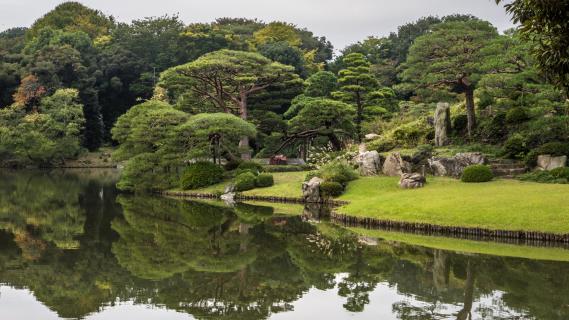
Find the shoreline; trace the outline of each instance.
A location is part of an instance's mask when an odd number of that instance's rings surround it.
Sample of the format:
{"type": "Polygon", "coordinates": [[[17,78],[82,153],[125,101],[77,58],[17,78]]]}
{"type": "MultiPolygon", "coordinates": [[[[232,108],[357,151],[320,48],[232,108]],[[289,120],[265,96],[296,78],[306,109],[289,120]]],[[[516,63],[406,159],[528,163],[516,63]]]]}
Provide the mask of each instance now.
{"type": "MultiPolygon", "coordinates": [[[[569,244],[569,233],[565,234],[558,234],[549,232],[483,228],[462,226],[449,226],[416,222],[401,221],[360,216],[355,216],[339,213],[333,209],[330,214],[330,221],[346,227],[360,227],[372,230],[399,231],[411,234],[450,236],[459,239],[502,240],[512,240],[518,243],[533,244],[535,245],[551,243],[558,243],[569,244]]],[[[351,201],[339,200],[331,200],[323,202],[308,202],[301,198],[270,196],[256,196],[236,194],[235,200],[240,201],[262,201],[272,203],[282,203],[312,205],[322,205],[334,208],[349,204],[351,201]]],[[[219,194],[209,193],[198,193],[182,191],[163,191],[158,193],[159,195],[185,199],[212,199],[221,200],[219,194]]]]}

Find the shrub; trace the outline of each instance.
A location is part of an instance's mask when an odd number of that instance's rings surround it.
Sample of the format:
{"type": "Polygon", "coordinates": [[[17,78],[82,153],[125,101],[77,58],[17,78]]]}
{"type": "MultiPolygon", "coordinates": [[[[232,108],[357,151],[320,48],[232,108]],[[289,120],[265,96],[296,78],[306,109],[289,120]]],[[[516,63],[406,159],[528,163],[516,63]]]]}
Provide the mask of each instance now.
{"type": "Polygon", "coordinates": [[[461,178],[461,181],[469,183],[473,183],[486,182],[493,180],[493,174],[491,170],[488,166],[484,165],[472,165],[465,168],[461,178]]]}
{"type": "Polygon", "coordinates": [[[253,189],[256,187],[256,177],[253,173],[249,172],[246,172],[239,175],[234,179],[235,191],[241,192],[253,189]]]}
{"type": "Polygon", "coordinates": [[[195,189],[204,187],[212,185],[220,182],[223,180],[224,170],[219,166],[210,162],[198,162],[188,166],[184,171],[181,178],[180,184],[182,188],[186,190],[191,189],[195,189]]]}
{"type": "Polygon", "coordinates": [[[326,181],[320,184],[320,191],[324,197],[337,197],[341,195],[344,191],[344,187],[340,183],[332,181],[326,181]]]}
{"type": "Polygon", "coordinates": [[[235,176],[237,176],[244,173],[251,173],[255,175],[255,176],[259,175],[259,171],[258,170],[248,169],[237,169],[235,172],[235,176]]]}
{"type": "Polygon", "coordinates": [[[505,119],[508,124],[512,124],[515,125],[520,124],[528,120],[529,116],[526,110],[520,107],[509,109],[506,114],[506,119],[505,119]]]}
{"type": "Polygon", "coordinates": [[[317,177],[318,177],[318,171],[310,171],[312,172],[307,173],[305,177],[304,181],[310,181],[312,178],[317,177]]]}
{"type": "Polygon", "coordinates": [[[561,167],[549,171],[552,176],[558,179],[565,179],[569,180],[569,167],[561,167]]]}
{"type": "Polygon", "coordinates": [[[242,162],[241,160],[229,160],[224,166],[225,170],[230,171],[237,169],[238,167],[242,162]]]}
{"type": "Polygon", "coordinates": [[[505,142],[504,147],[504,152],[506,157],[513,158],[523,158],[528,151],[525,141],[523,136],[519,134],[514,134],[505,142]]]}
{"type": "Polygon", "coordinates": [[[263,171],[266,172],[294,172],[307,171],[311,169],[313,169],[313,167],[309,165],[265,165],[267,166],[263,166],[263,171]]]}
{"type": "Polygon", "coordinates": [[[252,161],[244,161],[240,163],[237,168],[239,170],[250,170],[257,173],[262,171],[263,170],[263,166],[262,165],[252,161]]]}
{"type": "Polygon", "coordinates": [[[265,187],[269,187],[274,185],[274,179],[272,175],[268,174],[261,174],[256,177],[256,183],[255,183],[257,187],[261,187],[261,188],[265,187]]]}
{"type": "Polygon", "coordinates": [[[327,164],[321,167],[318,171],[316,175],[325,180],[331,182],[337,182],[341,184],[345,184],[350,181],[354,180],[358,178],[358,174],[347,162],[343,161],[332,161],[327,164]]]}
{"type": "Polygon", "coordinates": [[[536,171],[525,174],[518,178],[523,181],[528,181],[540,183],[546,183],[567,184],[569,181],[569,168],[560,168],[549,171],[536,171]]]}
{"type": "Polygon", "coordinates": [[[460,114],[455,116],[452,120],[452,129],[454,133],[459,135],[465,132],[467,128],[468,119],[466,114],[460,114]]]}
{"type": "Polygon", "coordinates": [[[384,152],[389,151],[393,149],[397,146],[397,144],[392,138],[383,136],[370,142],[367,145],[369,150],[375,150],[379,152],[384,152]]]}
{"type": "Polygon", "coordinates": [[[526,165],[530,167],[535,167],[537,164],[537,159],[539,155],[563,156],[564,155],[569,157],[569,143],[555,142],[551,142],[543,145],[531,151],[526,155],[525,160],[526,165]]]}

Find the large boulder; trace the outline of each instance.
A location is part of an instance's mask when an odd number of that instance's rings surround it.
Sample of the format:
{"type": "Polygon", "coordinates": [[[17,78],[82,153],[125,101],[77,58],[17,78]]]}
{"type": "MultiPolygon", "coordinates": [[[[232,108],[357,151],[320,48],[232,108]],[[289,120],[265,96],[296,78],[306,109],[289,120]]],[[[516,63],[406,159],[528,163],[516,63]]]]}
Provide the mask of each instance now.
{"type": "Polygon", "coordinates": [[[403,173],[411,172],[411,164],[403,160],[399,152],[394,152],[389,155],[385,160],[382,170],[383,174],[390,176],[399,176],[403,173]]]}
{"type": "Polygon", "coordinates": [[[320,186],[324,181],[324,180],[318,177],[313,177],[313,178],[308,181],[309,182],[304,182],[302,186],[302,192],[304,201],[310,203],[318,203],[322,202],[322,198],[320,192],[320,186]]]}
{"type": "Polygon", "coordinates": [[[537,168],[541,170],[548,170],[546,171],[552,170],[556,168],[563,167],[565,167],[567,162],[567,156],[559,156],[543,155],[539,155],[537,161],[537,168]]]}
{"type": "Polygon", "coordinates": [[[457,154],[453,157],[448,158],[434,157],[429,160],[429,166],[434,176],[448,176],[458,178],[461,176],[465,168],[471,165],[480,164],[485,164],[487,160],[485,156],[481,153],[475,152],[470,153],[461,153],[457,154]]]}
{"type": "Polygon", "coordinates": [[[435,135],[435,146],[445,146],[448,142],[448,137],[450,130],[451,125],[450,120],[450,107],[448,103],[438,103],[436,109],[434,117],[435,135]]]}
{"type": "Polygon", "coordinates": [[[376,151],[366,151],[359,154],[356,158],[359,170],[360,175],[365,176],[371,176],[376,175],[380,172],[381,168],[381,159],[379,153],[376,151]]]}
{"type": "Polygon", "coordinates": [[[424,186],[426,182],[426,178],[422,174],[416,173],[403,173],[399,182],[399,186],[402,188],[407,189],[413,189],[420,188],[424,186]]]}

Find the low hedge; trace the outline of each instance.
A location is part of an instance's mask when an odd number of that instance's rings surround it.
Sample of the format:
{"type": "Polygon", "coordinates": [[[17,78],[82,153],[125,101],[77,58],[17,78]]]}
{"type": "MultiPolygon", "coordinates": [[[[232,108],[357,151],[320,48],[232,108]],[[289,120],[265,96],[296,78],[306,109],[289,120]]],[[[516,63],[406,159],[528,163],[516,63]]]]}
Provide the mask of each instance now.
{"type": "Polygon", "coordinates": [[[524,181],[528,181],[540,183],[565,184],[569,183],[569,168],[565,167],[566,168],[560,168],[554,169],[550,171],[536,171],[525,174],[519,177],[519,180],[524,181]]]}
{"type": "Polygon", "coordinates": [[[250,172],[246,172],[237,176],[234,180],[234,185],[235,191],[240,192],[250,190],[255,188],[256,186],[257,177],[252,173],[250,172]]]}
{"type": "Polygon", "coordinates": [[[263,166],[263,171],[266,172],[295,172],[308,171],[312,169],[313,169],[313,167],[309,165],[267,165],[263,166]]]}
{"type": "Polygon", "coordinates": [[[274,184],[274,179],[272,175],[268,174],[259,174],[256,178],[256,183],[255,181],[256,186],[261,188],[273,186],[274,184]]]}
{"type": "Polygon", "coordinates": [[[461,177],[461,181],[468,183],[476,183],[487,182],[492,180],[494,176],[491,170],[488,166],[484,165],[472,165],[465,168],[463,173],[461,177]]]}
{"type": "Polygon", "coordinates": [[[262,165],[252,161],[243,161],[237,166],[237,170],[251,170],[255,172],[261,172],[263,171],[263,167],[262,165]]]}
{"type": "Polygon", "coordinates": [[[224,176],[224,170],[219,166],[210,162],[199,162],[190,165],[185,169],[180,180],[180,185],[184,190],[188,190],[200,188],[209,186],[218,183],[222,181],[224,176]]]}
{"type": "Polygon", "coordinates": [[[337,197],[343,194],[344,190],[344,188],[341,183],[330,181],[326,181],[320,184],[320,191],[323,197],[337,197]]]}

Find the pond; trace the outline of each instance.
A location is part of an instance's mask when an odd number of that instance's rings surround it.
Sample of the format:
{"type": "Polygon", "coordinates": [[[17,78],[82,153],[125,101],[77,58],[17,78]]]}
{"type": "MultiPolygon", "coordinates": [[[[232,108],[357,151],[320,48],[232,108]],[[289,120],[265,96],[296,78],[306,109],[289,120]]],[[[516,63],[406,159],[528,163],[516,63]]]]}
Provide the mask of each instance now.
{"type": "Polygon", "coordinates": [[[114,188],[116,172],[108,170],[57,172],[26,171],[16,172],[0,172],[0,317],[6,319],[283,319],[569,319],[569,262],[569,250],[562,248],[537,248],[446,239],[438,249],[430,237],[415,237],[415,243],[392,238],[414,239],[410,236],[348,229],[303,213],[302,207],[241,204],[231,208],[219,202],[188,201],[150,196],[119,195],[114,188]],[[476,253],[476,246],[481,248],[490,255],[476,253]]]}

